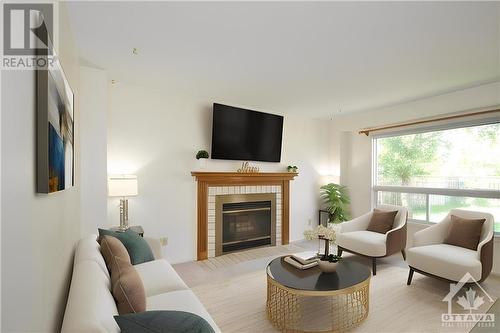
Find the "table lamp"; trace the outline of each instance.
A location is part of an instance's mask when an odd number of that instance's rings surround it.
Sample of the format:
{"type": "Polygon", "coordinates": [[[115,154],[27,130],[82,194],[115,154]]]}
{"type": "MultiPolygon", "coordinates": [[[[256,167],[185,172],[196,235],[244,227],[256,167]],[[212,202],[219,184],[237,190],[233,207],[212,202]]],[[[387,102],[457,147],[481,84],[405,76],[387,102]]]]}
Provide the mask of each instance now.
{"type": "Polygon", "coordinates": [[[129,228],[128,217],[128,197],[137,196],[138,192],[138,184],[136,175],[115,175],[108,177],[108,195],[111,197],[120,197],[120,225],[119,230],[124,231],[129,228]]]}

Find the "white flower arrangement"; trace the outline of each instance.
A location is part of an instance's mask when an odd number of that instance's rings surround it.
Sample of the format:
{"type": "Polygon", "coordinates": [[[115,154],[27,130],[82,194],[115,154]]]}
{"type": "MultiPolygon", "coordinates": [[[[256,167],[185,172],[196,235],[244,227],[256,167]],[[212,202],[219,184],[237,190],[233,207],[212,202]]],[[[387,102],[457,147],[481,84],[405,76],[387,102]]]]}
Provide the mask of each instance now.
{"type": "Polygon", "coordinates": [[[319,225],[316,229],[308,230],[304,231],[304,236],[306,240],[312,240],[317,239],[319,238],[328,240],[331,242],[335,242],[336,238],[336,232],[333,228],[322,226],[324,225],[319,225]]]}

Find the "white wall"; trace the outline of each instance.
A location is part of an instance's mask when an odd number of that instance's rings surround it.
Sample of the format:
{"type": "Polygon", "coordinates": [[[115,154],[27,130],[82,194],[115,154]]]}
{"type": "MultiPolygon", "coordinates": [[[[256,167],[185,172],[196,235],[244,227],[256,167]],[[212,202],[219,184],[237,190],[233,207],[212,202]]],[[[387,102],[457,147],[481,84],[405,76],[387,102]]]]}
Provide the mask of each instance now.
{"type": "MultiPolygon", "coordinates": [[[[500,105],[500,82],[497,82],[429,98],[409,102],[385,108],[340,116],[333,120],[331,131],[340,133],[340,140],[332,142],[333,150],[339,150],[340,159],[334,162],[339,165],[341,170],[341,183],[347,185],[351,194],[351,208],[353,216],[358,216],[371,209],[371,171],[372,155],[371,138],[357,132],[363,128],[379,126],[411,120],[435,116],[491,106],[500,105]]],[[[495,240],[494,272],[500,275],[500,239],[495,240]]],[[[412,233],[426,226],[419,224],[409,228],[409,238],[412,233]]]]}
{"type": "Polygon", "coordinates": [[[342,130],[340,139],[338,143],[340,146],[341,167],[340,171],[341,175],[341,183],[347,186],[351,197],[351,203],[350,208],[352,216],[359,216],[365,213],[371,209],[371,140],[363,136],[352,133],[342,130]]]}
{"type": "Polygon", "coordinates": [[[73,249],[80,236],[80,215],[79,162],[79,142],[78,73],[77,58],[68,25],[65,7],[62,3],[59,9],[60,26],[66,28],[60,31],[59,53],[63,67],[76,97],[75,110],[75,176],[76,186],[67,190],[49,195],[35,194],[35,179],[35,143],[35,73],[31,71],[2,71],[1,107],[1,175],[2,181],[1,194],[1,240],[2,244],[1,271],[2,332],[52,332],[59,331],[65,306],[72,268],[73,249]]]}
{"type": "MultiPolygon", "coordinates": [[[[118,83],[111,86],[108,137],[108,173],[134,173],[138,174],[139,196],[129,199],[129,213],[130,223],[143,225],[147,234],[157,237],[168,236],[170,242],[163,252],[171,261],[176,262],[196,259],[196,184],[190,172],[197,169],[196,150],[203,149],[210,151],[212,100],[204,97],[177,93],[154,92],[141,87],[118,83]]],[[[316,223],[318,206],[318,190],[321,174],[329,170],[329,130],[328,122],[285,116],[282,163],[253,163],[265,171],[283,171],[288,164],[298,165],[301,174],[291,183],[291,240],[303,239],[303,231],[309,227],[308,222],[316,223]]],[[[242,162],[208,160],[209,170],[218,171],[235,171],[242,162]]],[[[108,226],[118,224],[118,199],[109,199],[108,212],[108,226]]]]}
{"type": "Polygon", "coordinates": [[[81,66],[80,71],[80,117],[80,124],[81,188],[80,194],[81,198],[81,234],[97,233],[97,227],[106,222],[107,212],[107,174],[106,170],[107,160],[107,145],[108,105],[108,85],[106,72],[99,69],[81,66]]]}

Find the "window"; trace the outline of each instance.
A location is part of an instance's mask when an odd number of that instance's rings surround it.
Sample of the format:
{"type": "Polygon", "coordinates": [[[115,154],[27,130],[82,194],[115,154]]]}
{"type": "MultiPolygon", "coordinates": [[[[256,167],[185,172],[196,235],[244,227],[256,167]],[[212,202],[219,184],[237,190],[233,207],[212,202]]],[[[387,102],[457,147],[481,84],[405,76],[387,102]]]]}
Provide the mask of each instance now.
{"type": "Polygon", "coordinates": [[[409,207],[409,218],[416,221],[431,222],[439,222],[452,208],[461,208],[492,213],[495,219],[495,232],[500,232],[500,123],[479,125],[374,138],[374,192],[377,204],[388,204],[403,205],[409,207]]]}

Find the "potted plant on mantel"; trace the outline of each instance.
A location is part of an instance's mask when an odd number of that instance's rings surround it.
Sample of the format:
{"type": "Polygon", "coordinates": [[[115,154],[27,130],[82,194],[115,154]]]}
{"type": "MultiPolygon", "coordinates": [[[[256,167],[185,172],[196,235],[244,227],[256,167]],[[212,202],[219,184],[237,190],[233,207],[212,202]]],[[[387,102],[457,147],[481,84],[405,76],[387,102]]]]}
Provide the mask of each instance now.
{"type": "Polygon", "coordinates": [[[335,242],[336,238],[336,232],[333,228],[320,225],[315,229],[311,230],[305,230],[304,235],[305,239],[310,240],[318,239],[319,242],[324,241],[325,248],[323,254],[318,253],[318,265],[322,272],[327,273],[332,273],[336,271],[338,265],[342,258],[336,255],[330,254],[330,242],[335,242]]]}
{"type": "Polygon", "coordinates": [[[209,153],[205,150],[199,150],[196,155],[196,158],[198,161],[200,169],[205,169],[207,164],[207,160],[209,157],[209,153]]]}

